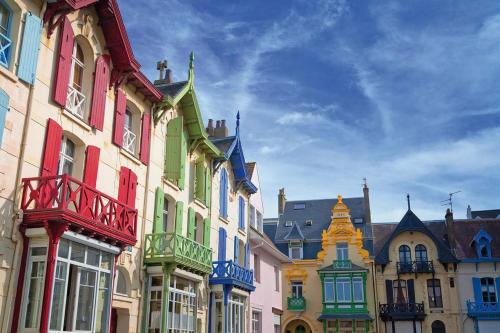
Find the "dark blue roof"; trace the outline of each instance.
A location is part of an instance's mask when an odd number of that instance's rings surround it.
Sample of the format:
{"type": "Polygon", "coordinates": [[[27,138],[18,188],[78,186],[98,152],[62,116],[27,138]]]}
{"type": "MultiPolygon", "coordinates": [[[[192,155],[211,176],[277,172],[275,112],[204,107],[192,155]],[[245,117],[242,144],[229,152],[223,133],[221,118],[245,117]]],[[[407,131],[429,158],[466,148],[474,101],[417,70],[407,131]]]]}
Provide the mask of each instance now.
{"type": "Polygon", "coordinates": [[[439,238],[410,210],[408,210],[402,219],[383,244],[380,250],[376,255],[375,259],[375,263],[384,265],[389,262],[389,248],[391,241],[401,233],[410,231],[423,233],[433,240],[437,248],[439,260],[443,263],[454,263],[458,261],[445,243],[439,238]]]}
{"type": "Polygon", "coordinates": [[[296,223],[294,223],[293,226],[290,231],[284,238],[286,240],[304,240],[304,236],[299,225],[296,223]]]}
{"type": "Polygon", "coordinates": [[[263,226],[263,230],[266,235],[274,242],[274,240],[276,232],[277,224],[273,223],[264,223],[263,226]]]}

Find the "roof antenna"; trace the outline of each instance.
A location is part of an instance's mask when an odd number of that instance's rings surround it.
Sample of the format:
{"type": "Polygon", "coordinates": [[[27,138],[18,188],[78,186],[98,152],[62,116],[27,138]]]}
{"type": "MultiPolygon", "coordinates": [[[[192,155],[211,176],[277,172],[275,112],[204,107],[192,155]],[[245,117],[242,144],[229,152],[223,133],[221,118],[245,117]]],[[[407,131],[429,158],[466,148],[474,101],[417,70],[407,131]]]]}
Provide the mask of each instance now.
{"type": "Polygon", "coordinates": [[[412,210],[411,209],[410,204],[410,196],[408,192],[407,194],[407,199],[408,211],[412,210]]]}
{"type": "Polygon", "coordinates": [[[463,191],[459,190],[451,193],[449,193],[449,198],[444,200],[440,201],[441,202],[441,206],[450,206],[450,212],[453,213],[453,204],[452,199],[453,195],[454,195],[463,191]]]}

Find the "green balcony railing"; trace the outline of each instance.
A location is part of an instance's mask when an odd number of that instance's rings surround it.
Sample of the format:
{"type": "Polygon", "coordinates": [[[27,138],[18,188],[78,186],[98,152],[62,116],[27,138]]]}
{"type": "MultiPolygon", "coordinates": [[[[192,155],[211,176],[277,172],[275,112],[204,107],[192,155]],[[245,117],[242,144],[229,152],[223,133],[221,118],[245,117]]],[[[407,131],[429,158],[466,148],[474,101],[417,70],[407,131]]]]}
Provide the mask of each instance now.
{"type": "Polygon", "coordinates": [[[333,263],[333,269],[350,269],[352,268],[352,264],[350,260],[334,260],[333,263]]]}
{"type": "Polygon", "coordinates": [[[287,298],[287,306],[288,310],[293,311],[304,311],[306,307],[306,301],[304,297],[297,297],[293,296],[287,298]]]}
{"type": "Polygon", "coordinates": [[[201,274],[207,274],[211,272],[212,268],[212,250],[195,241],[174,233],[156,233],[152,234],[146,234],[145,239],[145,251],[144,255],[146,263],[173,263],[201,274]]]}

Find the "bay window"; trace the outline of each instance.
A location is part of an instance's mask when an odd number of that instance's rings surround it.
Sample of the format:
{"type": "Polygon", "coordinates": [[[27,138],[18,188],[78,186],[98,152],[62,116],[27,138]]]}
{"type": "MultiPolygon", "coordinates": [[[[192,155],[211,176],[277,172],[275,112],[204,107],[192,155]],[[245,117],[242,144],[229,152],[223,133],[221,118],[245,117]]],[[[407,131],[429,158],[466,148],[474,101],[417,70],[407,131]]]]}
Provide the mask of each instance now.
{"type": "Polygon", "coordinates": [[[325,278],[324,281],[324,296],[325,302],[334,302],[334,279],[332,278],[325,278]]]}
{"type": "Polygon", "coordinates": [[[356,302],[363,302],[364,300],[364,292],[363,279],[360,277],[353,277],[352,281],[353,291],[353,300],[356,302]]]}
{"type": "Polygon", "coordinates": [[[197,313],[196,306],[197,302],[196,289],[196,284],[192,281],[173,276],[172,275],[170,286],[169,303],[167,317],[167,333],[176,333],[180,332],[185,333],[195,332],[196,328],[196,317],[197,313]]]}
{"type": "Polygon", "coordinates": [[[351,300],[351,282],[350,278],[346,277],[338,277],[336,281],[336,285],[337,301],[340,302],[350,302],[351,300]]]}
{"type": "Polygon", "coordinates": [[[26,275],[25,294],[23,317],[22,322],[24,328],[38,328],[40,323],[40,315],[42,307],[46,261],[47,247],[34,247],[36,246],[30,248],[29,254],[29,258],[26,275]]]}

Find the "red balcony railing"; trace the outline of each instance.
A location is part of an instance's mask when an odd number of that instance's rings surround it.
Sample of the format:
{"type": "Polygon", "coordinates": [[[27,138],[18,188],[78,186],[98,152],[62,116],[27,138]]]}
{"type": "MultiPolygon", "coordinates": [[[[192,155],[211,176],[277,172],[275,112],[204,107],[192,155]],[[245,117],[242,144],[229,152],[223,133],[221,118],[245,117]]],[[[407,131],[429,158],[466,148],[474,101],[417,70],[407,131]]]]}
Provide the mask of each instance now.
{"type": "Polygon", "coordinates": [[[136,243],[137,220],[137,210],[129,207],[123,203],[65,174],[63,175],[42,177],[24,178],[21,208],[24,213],[23,219],[26,226],[37,225],[42,221],[65,221],[74,229],[81,230],[98,238],[102,238],[123,245],[132,245],[136,243]]]}

